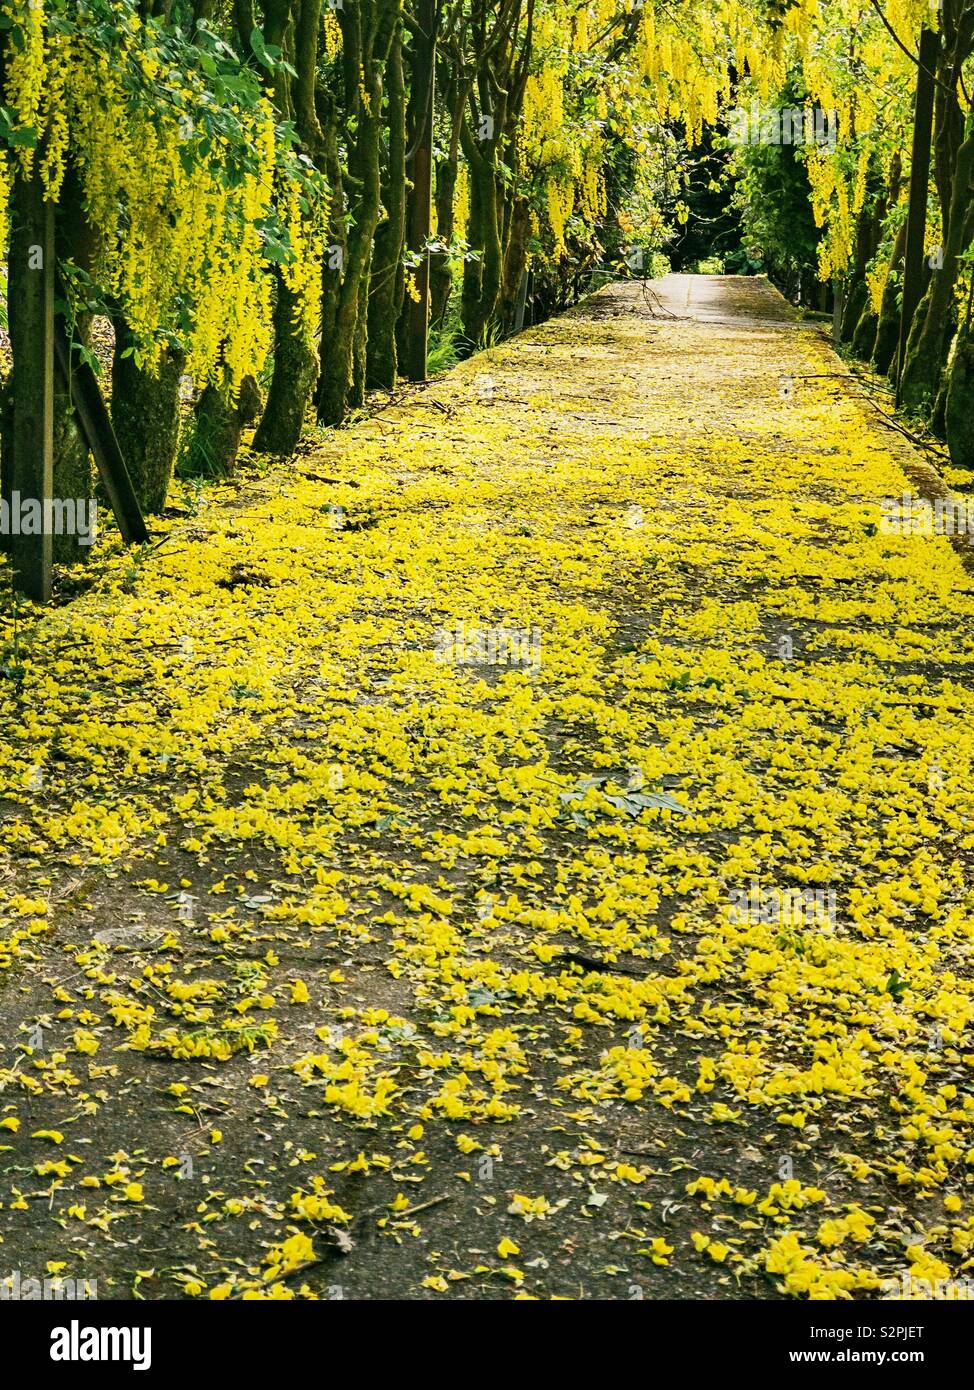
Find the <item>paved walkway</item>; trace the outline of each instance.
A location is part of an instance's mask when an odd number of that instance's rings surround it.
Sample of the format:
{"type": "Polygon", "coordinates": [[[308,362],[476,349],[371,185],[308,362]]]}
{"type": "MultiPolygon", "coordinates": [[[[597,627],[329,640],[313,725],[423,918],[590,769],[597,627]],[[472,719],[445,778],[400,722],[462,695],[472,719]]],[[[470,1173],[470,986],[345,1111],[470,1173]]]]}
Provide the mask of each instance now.
{"type": "Polygon", "coordinates": [[[307,449],[296,461],[179,505],[147,556],[109,555],[73,603],[19,627],[3,687],[0,974],[0,1267],[97,1280],[100,1296],[607,1297],[877,1296],[885,1279],[958,1277],[974,1245],[971,1069],[972,595],[961,552],[944,537],[884,534],[880,500],[914,488],[920,463],[825,344],[760,281],[671,276],[650,289],[619,286],[307,449]]]}

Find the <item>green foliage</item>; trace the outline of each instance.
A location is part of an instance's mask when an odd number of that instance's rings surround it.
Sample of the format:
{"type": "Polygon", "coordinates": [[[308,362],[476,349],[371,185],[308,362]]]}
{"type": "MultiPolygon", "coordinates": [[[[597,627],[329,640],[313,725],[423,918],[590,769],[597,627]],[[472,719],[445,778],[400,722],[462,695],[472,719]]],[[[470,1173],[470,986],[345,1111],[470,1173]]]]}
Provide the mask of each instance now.
{"type": "Polygon", "coordinates": [[[793,147],[780,145],[749,144],[736,147],[733,162],[735,183],[731,200],[740,214],[742,230],[741,248],[736,254],[736,263],[745,274],[750,266],[764,271],[789,297],[796,293],[804,278],[815,274],[819,236],[812,211],[810,186],[804,164],[793,147]]]}
{"type": "Polygon", "coordinates": [[[460,356],[456,332],[445,327],[438,329],[431,329],[429,337],[427,363],[429,376],[436,376],[452,369],[460,361],[460,356]]]}

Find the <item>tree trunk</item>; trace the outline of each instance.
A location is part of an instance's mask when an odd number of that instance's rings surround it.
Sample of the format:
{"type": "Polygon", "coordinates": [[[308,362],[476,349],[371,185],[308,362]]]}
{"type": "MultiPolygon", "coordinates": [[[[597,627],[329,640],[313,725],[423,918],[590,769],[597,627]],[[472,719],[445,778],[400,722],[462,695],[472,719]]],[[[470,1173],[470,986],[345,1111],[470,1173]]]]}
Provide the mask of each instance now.
{"type": "Polygon", "coordinates": [[[514,330],[518,295],[527,261],[527,251],[531,228],[531,217],[530,206],[526,198],[518,197],[513,202],[510,223],[510,229],[505,257],[503,279],[498,308],[498,319],[505,334],[514,330]]]}
{"type": "Polygon", "coordinates": [[[349,234],[340,285],[337,291],[333,331],[329,334],[323,331],[317,410],[319,422],[334,426],[343,422],[351,406],[355,383],[355,351],[361,340],[357,331],[364,304],[362,286],[368,284],[373,238],[380,207],[378,132],[375,120],[363,117],[358,136],[359,157],[357,161],[362,190],[354,212],[355,222],[349,234]]]}
{"type": "Polygon", "coordinates": [[[898,344],[900,317],[897,299],[902,277],[906,240],[906,221],[904,220],[897,232],[884,286],[872,354],[872,363],[878,374],[889,374],[894,365],[898,344]]]}
{"type": "Polygon", "coordinates": [[[368,314],[366,379],[368,387],[394,389],[397,377],[396,325],[403,302],[404,278],[402,259],[406,214],[405,164],[406,160],[405,93],[401,30],[397,25],[387,69],[388,162],[384,193],[385,219],[377,229],[373,250],[368,314]]]}
{"type": "MultiPolygon", "coordinates": [[[[81,433],[71,401],[69,389],[56,371],[54,385],[54,496],[63,499],[74,499],[77,505],[87,506],[93,492],[91,464],[87,444],[81,433]]],[[[71,565],[81,563],[91,556],[91,544],[81,544],[77,535],[55,534],[52,541],[54,562],[71,565]]]]}
{"type": "Polygon", "coordinates": [[[134,354],[123,355],[135,342],[124,319],[115,319],[116,340],[114,353],[111,416],[118,442],[143,512],[148,514],[160,512],[165,506],[179,442],[179,386],[186,360],[183,351],[171,348],[165,350],[156,373],[151,375],[136,365],[134,354]]]}
{"type": "Polygon", "coordinates": [[[359,284],[359,300],[353,337],[352,378],[348,401],[350,410],[358,410],[365,404],[367,360],[369,292],[372,254],[371,242],[368,249],[369,257],[368,264],[359,284]]]}
{"type": "Polygon", "coordinates": [[[483,152],[477,150],[474,136],[465,128],[463,142],[469,165],[471,211],[469,237],[471,248],[480,252],[480,259],[465,262],[461,311],[465,339],[464,350],[465,356],[485,345],[494,324],[502,273],[502,250],[498,218],[497,178],[493,141],[485,141],[483,152]]]}
{"type": "Polygon", "coordinates": [[[272,378],[265,409],[253,441],[254,451],[289,456],[294,452],[302,432],[306,412],[318,371],[318,358],[313,348],[307,341],[302,327],[295,323],[296,301],[279,268],[276,272],[276,299],[274,313],[274,357],[272,378]]]}
{"type": "Polygon", "coordinates": [[[866,297],[859,318],[852,335],[851,348],[853,355],[861,361],[865,362],[869,361],[875,344],[878,322],[878,316],[872,307],[867,289],[866,297]]]}
{"type": "MultiPolygon", "coordinates": [[[[459,161],[455,157],[437,161],[435,199],[437,224],[436,239],[448,247],[453,239],[455,223],[455,195],[459,161]]],[[[441,327],[445,319],[452,287],[452,276],[448,251],[442,251],[431,256],[430,271],[431,305],[431,326],[441,327]]]]}
{"type": "Polygon", "coordinates": [[[192,431],[180,459],[180,475],[222,479],[233,474],[242,431],[255,420],[260,410],[261,400],[259,389],[254,378],[248,375],[241,384],[237,399],[233,401],[217,386],[210,384],[203,391],[195,407],[192,431]]]}
{"type": "Polygon", "coordinates": [[[974,469],[974,333],[969,315],[959,331],[952,359],[945,404],[945,433],[951,460],[959,468],[974,469]]]}
{"type": "Polygon", "coordinates": [[[905,408],[929,415],[932,410],[952,333],[954,289],[959,271],[959,260],[971,236],[970,190],[974,163],[974,133],[970,130],[957,154],[949,228],[944,246],[942,267],[934,273],[913,322],[900,384],[900,398],[905,408]]]}
{"type": "MultiPolygon", "coordinates": [[[[435,162],[436,239],[447,248],[453,243],[455,229],[455,203],[459,164],[460,146],[468,84],[455,76],[444,79],[444,102],[450,121],[450,136],[445,155],[435,162]]],[[[449,250],[430,255],[430,321],[432,326],[443,327],[453,286],[449,250]]],[[[445,74],[449,69],[443,64],[440,71],[445,74]]]]}
{"type": "Polygon", "coordinates": [[[317,394],[317,415],[323,425],[341,424],[352,406],[364,396],[368,292],[373,242],[381,210],[381,176],[380,143],[384,69],[400,13],[399,5],[390,0],[367,7],[359,4],[337,11],[343,34],[345,118],[354,122],[354,140],[348,156],[348,185],[355,193],[348,198],[348,218],[343,217],[342,180],[335,132],[326,132],[325,147],[333,198],[332,228],[340,254],[334,265],[327,254],[323,263],[321,370],[317,394]],[[343,228],[351,224],[346,238],[343,228]]]}
{"type": "Polygon", "coordinates": [[[415,22],[413,27],[409,81],[410,91],[406,121],[409,149],[407,160],[410,188],[406,218],[405,240],[410,252],[412,289],[409,299],[404,301],[396,330],[403,376],[418,383],[427,379],[430,312],[430,250],[434,124],[434,105],[437,29],[440,7],[437,0],[416,0],[414,7],[415,22]]]}

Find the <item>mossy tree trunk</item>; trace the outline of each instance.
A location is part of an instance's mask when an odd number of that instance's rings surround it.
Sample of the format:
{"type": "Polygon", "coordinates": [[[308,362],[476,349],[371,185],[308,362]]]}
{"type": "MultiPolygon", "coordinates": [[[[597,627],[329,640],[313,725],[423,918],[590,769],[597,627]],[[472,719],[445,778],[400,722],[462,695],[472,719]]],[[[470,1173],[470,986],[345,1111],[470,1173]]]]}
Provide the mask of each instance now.
{"type": "Polygon", "coordinates": [[[851,343],[868,300],[867,271],[878,244],[884,205],[882,201],[864,205],[857,219],[854,261],[846,292],[839,334],[840,342],[851,343]]]}
{"type": "MultiPolygon", "coordinates": [[[[275,267],[274,343],[272,376],[264,412],[254,439],[254,448],[260,452],[291,455],[299,441],[319,370],[318,356],[294,297],[279,267],[275,267]]],[[[281,68],[269,91],[281,116],[293,118],[304,151],[315,160],[324,146],[315,103],[315,91],[322,0],[280,0],[265,0],[263,26],[264,42],[281,46],[289,35],[294,65],[293,79],[281,68]]],[[[237,12],[238,29],[248,21],[245,13],[237,12]]],[[[250,31],[238,35],[241,43],[249,46],[250,31]]]]}
{"type": "Polygon", "coordinates": [[[440,60],[438,66],[444,102],[449,121],[450,134],[444,155],[435,161],[435,181],[436,239],[445,248],[430,257],[430,321],[432,326],[441,327],[445,319],[453,286],[452,274],[448,249],[454,239],[456,222],[456,191],[459,169],[460,143],[465,107],[472,79],[457,71],[457,60],[455,54],[440,60]]]}
{"type": "Polygon", "coordinates": [[[902,181],[902,163],[898,152],[892,158],[888,184],[877,196],[872,207],[864,210],[857,225],[857,238],[854,280],[845,308],[842,329],[842,340],[848,342],[854,355],[864,361],[869,361],[874,348],[879,315],[872,305],[867,276],[870,267],[878,252],[888,214],[897,205],[902,181]]]}
{"type": "Polygon", "coordinates": [[[933,170],[945,231],[950,217],[959,152],[965,137],[965,119],[959,96],[963,66],[974,48],[974,8],[960,0],[939,0],[939,27],[941,40],[938,55],[934,101],[935,135],[933,146],[933,170]]]}
{"type": "Polygon", "coordinates": [[[180,382],[185,365],[185,353],[175,348],[165,348],[158,368],[153,374],[137,366],[134,350],[137,343],[124,319],[118,316],[115,321],[115,341],[111,411],[113,426],[137,496],[144,513],[156,513],[164,510],[178,449],[180,382]]]}
{"type": "Polygon", "coordinates": [[[394,389],[397,377],[396,327],[404,297],[403,251],[406,217],[406,160],[405,85],[402,46],[402,27],[400,22],[396,27],[387,67],[387,156],[383,189],[384,219],[377,228],[373,252],[367,314],[367,346],[366,383],[369,387],[394,389]]]}
{"type": "Polygon", "coordinates": [[[365,404],[366,388],[369,292],[372,258],[372,245],[370,241],[366,268],[359,282],[359,299],[353,335],[352,368],[352,376],[348,399],[349,410],[359,410],[365,404]]]}
{"type": "Polygon", "coordinates": [[[905,408],[928,414],[932,412],[953,330],[954,291],[960,267],[960,258],[974,233],[974,217],[971,206],[971,182],[974,171],[974,124],[969,120],[967,134],[958,152],[954,173],[950,214],[940,268],[935,270],[915,316],[909,337],[900,385],[900,397],[905,408]]]}
{"type": "Polygon", "coordinates": [[[512,332],[514,328],[518,293],[526,266],[531,226],[530,206],[526,198],[516,197],[513,202],[498,311],[498,318],[505,334],[512,332]]]}
{"type": "Polygon", "coordinates": [[[974,469],[974,335],[969,302],[967,315],[955,342],[945,400],[944,421],[946,439],[952,462],[959,468],[974,469]]]}
{"type": "MultiPolygon", "coordinates": [[[[78,504],[87,505],[93,494],[91,461],[87,445],[79,427],[70,396],[70,390],[61,378],[59,373],[55,371],[54,388],[54,496],[61,499],[73,499],[78,504]]],[[[91,553],[91,544],[80,544],[77,535],[55,534],[51,540],[54,563],[77,564],[86,561],[91,553]]]]}
{"type": "MultiPolygon", "coordinates": [[[[317,395],[317,415],[320,422],[329,425],[342,424],[351,409],[355,383],[355,358],[360,320],[364,305],[362,286],[367,283],[371,260],[373,230],[378,220],[379,206],[379,165],[374,122],[366,117],[358,131],[359,155],[356,164],[361,173],[361,196],[355,203],[355,221],[341,250],[341,266],[329,272],[336,277],[335,285],[326,285],[323,298],[321,364],[317,395]]],[[[325,277],[331,269],[326,260],[325,277]]]]}
{"type": "MultiPolygon", "coordinates": [[[[435,179],[436,239],[446,248],[452,243],[455,230],[455,202],[458,171],[458,156],[451,159],[447,158],[436,161],[435,179]]],[[[452,275],[449,252],[445,249],[432,254],[430,264],[431,327],[441,328],[445,319],[452,289],[452,275]]]]}
{"type": "Polygon", "coordinates": [[[257,452],[284,455],[293,454],[301,435],[307,408],[318,373],[318,357],[301,326],[295,322],[297,303],[279,268],[276,273],[276,295],[274,313],[274,366],[266,405],[252,445],[257,452]]]}
{"type": "Polygon", "coordinates": [[[959,98],[964,64],[974,49],[974,7],[949,0],[941,8],[935,103],[934,175],[940,199],[943,241],[940,265],[936,267],[911,324],[899,386],[899,398],[907,408],[938,419],[943,426],[946,409],[946,392],[943,374],[956,324],[954,294],[963,255],[974,234],[974,209],[970,206],[974,173],[974,122],[970,114],[964,119],[959,98]]]}
{"type": "Polygon", "coordinates": [[[243,381],[235,399],[212,383],[204,389],[195,407],[192,430],[181,458],[181,471],[192,476],[219,478],[230,476],[233,472],[239,448],[242,431],[256,419],[261,407],[260,391],[254,378],[248,375],[243,381]]]}
{"type": "Polygon", "coordinates": [[[906,244],[906,223],[905,218],[897,231],[885,280],[871,357],[872,365],[879,374],[888,375],[894,367],[897,353],[900,317],[899,303],[906,244]]]}
{"type": "MultiPolygon", "coordinates": [[[[479,253],[478,258],[466,260],[464,268],[461,307],[465,354],[469,354],[484,345],[494,324],[503,271],[503,254],[500,231],[498,197],[497,137],[481,138],[465,124],[461,138],[469,169],[470,191],[470,210],[467,233],[471,249],[479,253]]],[[[491,115],[483,119],[495,120],[491,115]]]]}
{"type": "Polygon", "coordinates": [[[467,116],[460,130],[461,146],[469,167],[470,193],[469,244],[480,256],[465,263],[461,307],[466,352],[482,347],[495,330],[502,329],[505,310],[501,300],[513,284],[508,307],[511,312],[521,271],[519,247],[509,256],[517,197],[517,134],[533,47],[534,0],[522,5],[519,0],[500,0],[497,27],[492,34],[474,24],[471,44],[476,55],[476,74],[470,89],[467,116]]]}
{"type": "MultiPolygon", "coordinates": [[[[326,256],[323,273],[321,368],[317,393],[317,414],[321,424],[340,425],[364,392],[368,293],[373,243],[381,211],[381,166],[380,151],[384,71],[395,31],[401,15],[401,0],[361,0],[336,12],[343,36],[344,96],[343,116],[352,141],[348,159],[348,218],[343,217],[340,202],[333,204],[332,228],[339,237],[337,262],[326,256]]],[[[341,176],[336,190],[337,145],[331,141],[329,161],[332,192],[341,198],[341,176]]]]}
{"type": "Polygon", "coordinates": [[[867,287],[867,291],[858,320],[854,328],[850,345],[854,356],[864,362],[870,359],[875,342],[878,322],[878,316],[872,306],[867,287]]]}

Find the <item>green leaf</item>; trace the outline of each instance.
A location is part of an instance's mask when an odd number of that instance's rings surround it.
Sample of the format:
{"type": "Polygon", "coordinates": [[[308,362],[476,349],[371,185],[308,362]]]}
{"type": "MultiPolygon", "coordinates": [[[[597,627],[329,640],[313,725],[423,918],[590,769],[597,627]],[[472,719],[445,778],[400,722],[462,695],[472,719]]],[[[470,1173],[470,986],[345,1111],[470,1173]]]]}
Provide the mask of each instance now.
{"type": "Polygon", "coordinates": [[[250,46],[256,58],[265,66],[269,66],[266,47],[262,31],[256,27],[252,31],[250,37],[250,46]]]}

